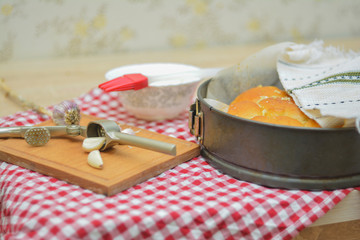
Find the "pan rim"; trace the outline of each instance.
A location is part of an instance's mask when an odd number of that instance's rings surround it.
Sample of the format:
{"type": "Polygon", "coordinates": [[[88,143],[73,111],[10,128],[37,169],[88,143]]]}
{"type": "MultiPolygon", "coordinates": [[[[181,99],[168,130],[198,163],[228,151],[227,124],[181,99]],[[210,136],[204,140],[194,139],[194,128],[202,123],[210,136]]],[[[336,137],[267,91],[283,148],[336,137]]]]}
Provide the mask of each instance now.
{"type": "Polygon", "coordinates": [[[356,131],[356,127],[337,128],[319,128],[303,127],[289,126],[277,124],[268,123],[257,121],[252,120],[232,115],[217,109],[213,107],[204,100],[204,98],[201,93],[201,90],[204,89],[204,85],[207,85],[208,85],[211,80],[210,78],[199,85],[197,92],[197,98],[211,110],[209,111],[214,111],[218,114],[225,116],[225,117],[243,121],[248,123],[251,124],[260,125],[275,128],[286,129],[290,129],[296,131],[302,130],[306,131],[321,132],[330,132],[328,131],[335,132],[336,132],[356,131]]]}

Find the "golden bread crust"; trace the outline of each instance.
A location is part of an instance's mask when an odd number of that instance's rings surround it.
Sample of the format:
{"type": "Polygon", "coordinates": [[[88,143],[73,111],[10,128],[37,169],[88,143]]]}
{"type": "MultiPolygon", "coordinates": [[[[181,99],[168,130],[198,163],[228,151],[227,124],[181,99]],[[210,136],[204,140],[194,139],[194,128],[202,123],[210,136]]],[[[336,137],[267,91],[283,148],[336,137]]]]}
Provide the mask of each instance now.
{"type": "Polygon", "coordinates": [[[259,87],[252,88],[239,95],[229,106],[228,113],[240,117],[257,121],[290,126],[315,127],[320,127],[316,122],[305,115],[286,92],[273,86],[257,86],[259,87]]]}

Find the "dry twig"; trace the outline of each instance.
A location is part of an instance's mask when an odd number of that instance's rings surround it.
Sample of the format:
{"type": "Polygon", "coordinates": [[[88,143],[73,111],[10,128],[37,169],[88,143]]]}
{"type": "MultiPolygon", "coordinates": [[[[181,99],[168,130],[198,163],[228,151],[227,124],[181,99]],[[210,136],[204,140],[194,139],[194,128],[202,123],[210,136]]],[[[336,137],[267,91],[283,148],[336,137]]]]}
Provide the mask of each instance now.
{"type": "Polygon", "coordinates": [[[52,117],[52,113],[45,108],[28,101],[17,94],[5,84],[5,80],[4,78],[0,78],[0,89],[4,91],[6,97],[10,98],[11,99],[19,104],[23,107],[27,109],[30,109],[38,112],[42,114],[49,115],[47,116],[52,117]]]}

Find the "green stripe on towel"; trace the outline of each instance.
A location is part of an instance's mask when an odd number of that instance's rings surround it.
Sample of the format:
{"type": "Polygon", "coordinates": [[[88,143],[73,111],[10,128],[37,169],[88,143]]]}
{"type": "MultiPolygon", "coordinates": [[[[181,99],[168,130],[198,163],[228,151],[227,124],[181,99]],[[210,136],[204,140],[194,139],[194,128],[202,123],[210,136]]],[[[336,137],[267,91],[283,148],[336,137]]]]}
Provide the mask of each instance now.
{"type": "Polygon", "coordinates": [[[322,85],[332,84],[337,83],[356,84],[360,84],[360,72],[350,72],[346,73],[342,73],[334,75],[328,77],[302,86],[297,88],[294,88],[287,91],[290,93],[291,93],[296,90],[300,90],[302,89],[314,87],[322,85]]]}

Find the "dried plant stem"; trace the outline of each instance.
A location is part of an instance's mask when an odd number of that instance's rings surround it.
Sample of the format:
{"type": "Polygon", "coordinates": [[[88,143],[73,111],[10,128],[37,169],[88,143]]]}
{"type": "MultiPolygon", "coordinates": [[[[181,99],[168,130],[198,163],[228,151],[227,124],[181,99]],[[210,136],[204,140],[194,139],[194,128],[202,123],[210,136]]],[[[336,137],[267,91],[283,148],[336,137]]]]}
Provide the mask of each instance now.
{"type": "Polygon", "coordinates": [[[5,80],[2,78],[0,78],[0,89],[4,91],[6,97],[10,98],[11,99],[19,104],[23,107],[29,109],[34,110],[42,114],[49,115],[47,116],[52,117],[52,113],[43,107],[40,106],[28,101],[17,94],[5,84],[5,80]]]}

